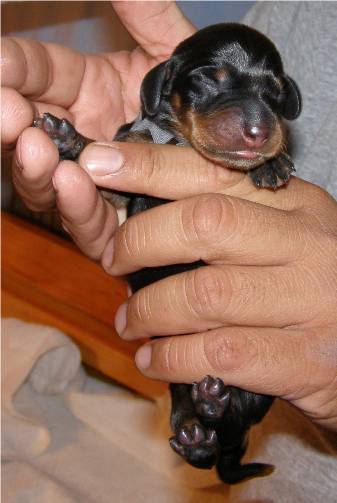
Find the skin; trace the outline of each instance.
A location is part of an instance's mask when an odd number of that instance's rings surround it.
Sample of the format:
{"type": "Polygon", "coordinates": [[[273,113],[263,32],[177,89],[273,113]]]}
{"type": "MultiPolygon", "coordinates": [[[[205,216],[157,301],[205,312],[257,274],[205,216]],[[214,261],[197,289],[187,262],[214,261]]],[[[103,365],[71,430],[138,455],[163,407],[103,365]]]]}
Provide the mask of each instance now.
{"type": "Polygon", "coordinates": [[[337,203],[323,189],[293,177],[288,186],[277,191],[257,190],[245,174],[225,169],[207,161],[191,149],[166,146],[102,142],[89,145],[82,154],[78,164],[68,161],[59,162],[56,148],[42,131],[30,128],[34,108],[69,118],[83,134],[102,140],[111,138],[118,125],[135,117],[139,106],[137,88],[127,86],[135,78],[138,83],[149,68],[167,57],[178,42],[193,32],[193,28],[171,3],[146,3],[146,15],[141,3],[115,2],[115,9],[141,47],[130,54],[120,53],[102,56],[83,56],[62,47],[19,40],[5,42],[3,48],[3,143],[9,154],[17,143],[13,161],[13,179],[19,193],[29,207],[38,211],[57,207],[65,227],[83,252],[100,263],[112,275],[125,274],[143,267],[204,260],[206,267],[162,280],[139,291],[119,308],[115,322],[119,335],[128,340],[157,336],[161,337],[145,344],[136,355],[136,364],[146,376],[172,382],[193,382],[208,374],[221,377],[225,382],[251,391],[275,395],[289,401],[314,421],[337,432],[337,203]],[[176,201],[132,217],[118,228],[115,209],[101,198],[96,186],[149,194],[176,201]],[[115,113],[101,117],[98,112],[109,108],[115,113]],[[24,62],[34,56],[37,63],[34,68],[24,62]],[[93,103],[98,115],[87,117],[93,103]],[[112,90],[107,96],[101,92],[106,85],[112,90]],[[68,76],[65,69],[70,67],[76,70],[68,76]],[[70,80],[65,94],[63,82],[70,80]],[[87,58],[85,74],[83,58],[87,58]]]}

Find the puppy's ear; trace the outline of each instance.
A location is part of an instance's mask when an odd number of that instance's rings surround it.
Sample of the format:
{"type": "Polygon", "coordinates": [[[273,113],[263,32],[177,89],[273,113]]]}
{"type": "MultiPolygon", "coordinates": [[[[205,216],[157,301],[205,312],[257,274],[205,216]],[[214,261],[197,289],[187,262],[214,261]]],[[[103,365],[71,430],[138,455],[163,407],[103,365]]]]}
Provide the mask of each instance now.
{"type": "Polygon", "coordinates": [[[171,68],[170,59],[158,65],[148,72],[145,77],[142,83],[140,92],[141,98],[142,103],[145,110],[148,115],[153,115],[157,112],[160,102],[163,90],[165,85],[169,79],[171,74],[171,68]]]}
{"type": "Polygon", "coordinates": [[[301,95],[298,87],[294,80],[287,75],[284,75],[284,81],[285,85],[284,92],[284,102],[282,114],[286,120],[293,120],[297,118],[301,112],[302,104],[301,95]]]}

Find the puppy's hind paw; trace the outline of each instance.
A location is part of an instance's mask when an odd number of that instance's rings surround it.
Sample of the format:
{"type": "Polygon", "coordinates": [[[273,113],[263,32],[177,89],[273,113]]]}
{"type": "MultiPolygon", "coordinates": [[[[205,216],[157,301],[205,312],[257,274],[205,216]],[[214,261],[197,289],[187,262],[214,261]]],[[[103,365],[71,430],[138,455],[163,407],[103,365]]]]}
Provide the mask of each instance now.
{"type": "Polygon", "coordinates": [[[194,403],[196,414],[204,421],[216,422],[222,418],[225,410],[228,406],[230,397],[230,390],[223,382],[220,378],[214,378],[210,376],[206,376],[203,380],[198,383],[193,383],[192,388],[192,399],[194,403]]]}
{"type": "Polygon", "coordinates": [[[181,427],[175,436],[170,438],[170,444],[172,449],[186,460],[190,464],[195,467],[203,469],[210,469],[215,465],[218,454],[218,445],[216,432],[213,430],[207,430],[198,424],[192,424],[194,425],[181,427]]]}

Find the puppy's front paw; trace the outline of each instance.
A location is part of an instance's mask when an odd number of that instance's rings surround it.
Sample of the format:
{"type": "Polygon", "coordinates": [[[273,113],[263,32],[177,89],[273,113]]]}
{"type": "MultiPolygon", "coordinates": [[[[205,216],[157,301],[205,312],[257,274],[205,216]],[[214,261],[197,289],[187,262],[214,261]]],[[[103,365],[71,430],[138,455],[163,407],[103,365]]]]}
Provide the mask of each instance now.
{"type": "Polygon", "coordinates": [[[192,399],[194,403],[196,412],[202,420],[217,421],[223,417],[224,412],[228,405],[230,396],[230,392],[223,382],[220,378],[213,378],[210,376],[206,376],[203,380],[198,383],[193,383],[192,388],[192,399]]]}
{"type": "Polygon", "coordinates": [[[213,430],[208,430],[199,424],[192,424],[194,425],[181,427],[175,436],[170,438],[170,444],[173,450],[183,457],[188,463],[195,467],[205,469],[210,469],[215,465],[218,455],[218,445],[216,432],[213,430]]]}
{"type": "Polygon", "coordinates": [[[291,175],[295,170],[294,165],[291,159],[287,154],[283,153],[276,158],[266,162],[266,163],[259,167],[254,169],[249,172],[254,184],[259,188],[271,188],[275,190],[283,185],[287,184],[291,175]]]}
{"type": "Polygon", "coordinates": [[[51,114],[47,113],[44,113],[42,118],[35,119],[33,125],[42,130],[50,137],[57,147],[59,152],[60,158],[62,160],[68,159],[69,160],[74,160],[77,158],[88,142],[88,140],[76,131],[76,130],[67,119],[59,119],[51,114]]]}

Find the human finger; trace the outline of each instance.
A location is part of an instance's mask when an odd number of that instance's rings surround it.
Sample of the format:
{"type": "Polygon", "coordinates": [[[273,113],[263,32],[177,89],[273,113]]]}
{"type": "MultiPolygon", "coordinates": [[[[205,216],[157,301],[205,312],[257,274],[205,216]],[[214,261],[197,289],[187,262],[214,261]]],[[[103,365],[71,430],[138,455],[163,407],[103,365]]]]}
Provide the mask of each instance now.
{"type": "Polygon", "coordinates": [[[106,188],[150,195],[166,199],[179,199],[206,192],[217,192],[238,183],[244,176],[241,172],[225,169],[205,160],[191,148],[176,148],[175,146],[116,142],[110,143],[100,143],[89,144],[82,153],[79,160],[80,165],[88,172],[96,184],[106,188]]]}
{"type": "Polygon", "coordinates": [[[195,28],[179,9],[175,2],[170,1],[154,2],[135,2],[113,1],[112,4],[117,14],[126,28],[133,37],[149,55],[158,58],[169,57],[171,53],[180,42],[191,35],[195,32],[195,28]]]}
{"type": "Polygon", "coordinates": [[[12,37],[3,39],[1,60],[2,72],[2,85],[14,89],[27,98],[69,108],[78,96],[85,69],[85,60],[82,54],[65,47],[56,44],[40,42],[30,39],[12,37]]]}
{"type": "Polygon", "coordinates": [[[6,152],[13,149],[20,134],[28,127],[32,125],[34,114],[34,107],[29,101],[22,97],[20,93],[13,89],[4,87],[2,91],[1,122],[1,137],[2,149],[6,152]]]}
{"type": "Polygon", "coordinates": [[[33,124],[33,119],[38,116],[42,116],[44,112],[48,112],[61,118],[66,118],[71,121],[73,120],[72,114],[62,107],[41,102],[32,102],[22,96],[19,92],[12,88],[4,87],[2,91],[1,124],[1,140],[3,153],[7,154],[14,149],[19,136],[24,130],[33,124]]]}
{"type": "Polygon", "coordinates": [[[200,380],[207,374],[219,377],[228,385],[233,385],[252,392],[279,396],[292,402],[314,418],[326,423],[334,421],[336,427],[336,396],[335,392],[336,374],[336,358],[337,344],[334,331],[308,330],[291,330],[266,328],[238,327],[226,327],[196,334],[162,338],[153,340],[140,348],[135,357],[138,368],[148,377],[169,382],[180,382],[189,383],[200,380]]]}
{"type": "Polygon", "coordinates": [[[242,326],[279,327],[301,325],[320,315],[321,307],[316,300],[318,295],[323,305],[328,294],[324,288],[313,296],[310,287],[303,292],[299,303],[297,285],[305,280],[306,272],[298,271],[295,275],[292,268],[268,267],[214,266],[204,266],[196,269],[177,274],[151,284],[133,294],[117,311],[115,325],[120,337],[130,340],[159,336],[200,332],[229,325],[242,326]]]}
{"type": "Polygon", "coordinates": [[[248,175],[240,171],[226,168],[210,161],[203,157],[192,148],[150,144],[114,142],[99,142],[88,145],[81,155],[79,161],[80,165],[88,172],[97,185],[111,189],[144,194],[165,199],[175,200],[203,193],[217,192],[286,210],[291,210],[303,205],[307,201],[312,202],[314,185],[292,177],[287,187],[282,188],[277,191],[256,188],[248,175]]]}
{"type": "Polygon", "coordinates": [[[114,241],[114,250],[109,269],[111,274],[126,274],[145,267],[152,267],[183,263],[190,263],[200,260],[210,264],[262,265],[285,265],[303,256],[308,251],[307,233],[303,233],[301,218],[297,215],[247,201],[218,194],[204,194],[160,206],[131,217],[119,228],[114,241]]]}
{"type": "Polygon", "coordinates": [[[53,177],[53,185],[56,192],[56,202],[60,215],[63,226],[81,250],[88,256],[96,260],[100,260],[118,226],[118,220],[117,213],[114,207],[103,198],[90,178],[76,163],[69,161],[63,161],[58,166],[53,177]]]}
{"type": "Polygon", "coordinates": [[[55,207],[55,193],[52,182],[53,175],[59,162],[59,154],[57,149],[53,142],[40,130],[34,128],[26,128],[20,136],[17,143],[15,155],[12,164],[12,173],[14,185],[18,193],[30,209],[36,211],[45,211],[55,207]]]}

